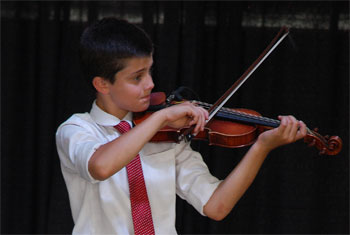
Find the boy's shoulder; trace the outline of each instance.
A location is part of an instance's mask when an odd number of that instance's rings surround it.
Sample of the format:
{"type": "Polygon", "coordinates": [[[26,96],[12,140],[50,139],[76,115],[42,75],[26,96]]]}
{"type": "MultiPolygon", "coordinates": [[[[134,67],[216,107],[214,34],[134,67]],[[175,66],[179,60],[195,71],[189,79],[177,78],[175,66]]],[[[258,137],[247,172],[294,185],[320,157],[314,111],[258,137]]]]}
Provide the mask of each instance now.
{"type": "Polygon", "coordinates": [[[87,122],[92,122],[92,120],[90,114],[87,112],[83,113],[78,113],[74,114],[68,118],[68,119],[61,124],[62,127],[62,125],[77,124],[83,124],[87,122]]]}
{"type": "Polygon", "coordinates": [[[68,127],[73,127],[71,126],[80,127],[85,129],[89,129],[96,125],[95,121],[92,119],[90,113],[86,112],[84,113],[78,113],[74,114],[65,121],[58,127],[57,132],[57,133],[61,131],[63,128],[68,127]]]}

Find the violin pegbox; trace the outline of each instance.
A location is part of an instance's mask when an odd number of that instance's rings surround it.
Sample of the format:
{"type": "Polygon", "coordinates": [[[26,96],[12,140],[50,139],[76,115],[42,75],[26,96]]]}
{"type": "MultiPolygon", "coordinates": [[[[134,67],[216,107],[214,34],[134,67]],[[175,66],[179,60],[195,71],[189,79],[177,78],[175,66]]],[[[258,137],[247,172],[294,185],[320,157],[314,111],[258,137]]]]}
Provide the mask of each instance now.
{"type": "Polygon", "coordinates": [[[307,131],[307,135],[305,137],[303,142],[308,143],[308,146],[311,147],[315,146],[318,150],[320,150],[319,154],[322,155],[336,155],[341,151],[342,147],[342,141],[340,137],[336,136],[332,136],[330,137],[329,135],[323,136],[318,133],[318,128],[314,128],[312,131],[308,129],[307,131]]]}

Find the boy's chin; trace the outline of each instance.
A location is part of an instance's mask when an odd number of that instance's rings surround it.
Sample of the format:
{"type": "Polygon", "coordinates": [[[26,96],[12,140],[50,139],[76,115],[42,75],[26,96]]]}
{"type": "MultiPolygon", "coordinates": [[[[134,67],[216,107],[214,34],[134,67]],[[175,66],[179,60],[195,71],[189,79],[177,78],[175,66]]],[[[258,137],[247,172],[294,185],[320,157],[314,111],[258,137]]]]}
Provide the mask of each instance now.
{"type": "Polygon", "coordinates": [[[147,111],[147,110],[149,106],[149,104],[144,106],[133,110],[134,113],[147,111]]]}

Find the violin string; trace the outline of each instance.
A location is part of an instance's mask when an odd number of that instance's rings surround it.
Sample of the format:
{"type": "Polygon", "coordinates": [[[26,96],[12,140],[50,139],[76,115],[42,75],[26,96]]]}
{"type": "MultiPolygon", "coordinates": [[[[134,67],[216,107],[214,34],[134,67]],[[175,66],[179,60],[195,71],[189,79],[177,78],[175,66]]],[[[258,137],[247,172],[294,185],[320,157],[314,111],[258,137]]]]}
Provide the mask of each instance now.
{"type": "MultiPolygon", "coordinates": [[[[226,113],[226,114],[239,116],[254,120],[264,121],[265,122],[278,125],[280,124],[280,121],[278,120],[273,119],[265,117],[255,115],[251,114],[247,114],[247,113],[223,107],[223,108],[220,109],[220,112],[226,113]]],[[[323,136],[322,136],[316,132],[313,131],[308,128],[307,129],[307,133],[312,136],[320,139],[326,145],[327,145],[327,141],[325,140],[323,136]]],[[[203,107],[209,109],[207,108],[211,107],[211,104],[199,101],[193,101],[203,107]]]]}
{"type": "MultiPolygon", "coordinates": [[[[247,113],[235,110],[230,109],[230,108],[223,107],[220,109],[220,113],[224,113],[230,115],[235,115],[240,117],[249,118],[247,119],[262,121],[268,123],[279,125],[281,121],[273,119],[265,117],[255,115],[251,114],[247,114],[247,113]]],[[[310,130],[307,126],[307,133],[312,136],[318,139],[323,142],[323,143],[328,149],[328,143],[326,139],[318,133],[314,131],[310,130]]],[[[211,104],[199,101],[192,101],[204,108],[208,109],[213,105],[211,104]]]]}
{"type": "Polygon", "coordinates": [[[248,114],[240,111],[228,109],[229,108],[223,108],[219,111],[230,115],[233,115],[246,118],[253,120],[256,120],[279,125],[279,121],[263,117],[254,115],[252,114],[248,114]]]}
{"type": "MultiPolygon", "coordinates": [[[[275,125],[279,125],[281,121],[273,119],[255,115],[251,114],[247,114],[247,113],[223,107],[220,109],[220,112],[225,113],[231,115],[235,115],[241,117],[247,118],[248,119],[261,121],[275,125]]],[[[193,101],[197,104],[203,107],[208,109],[212,106],[211,104],[199,101],[193,101]]]]}

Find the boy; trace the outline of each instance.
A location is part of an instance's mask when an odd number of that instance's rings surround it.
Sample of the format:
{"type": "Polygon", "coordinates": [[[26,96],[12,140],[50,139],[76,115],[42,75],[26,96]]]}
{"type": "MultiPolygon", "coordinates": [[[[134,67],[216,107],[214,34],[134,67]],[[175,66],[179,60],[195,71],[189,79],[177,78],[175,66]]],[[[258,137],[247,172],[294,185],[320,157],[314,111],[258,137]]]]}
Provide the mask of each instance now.
{"type": "Polygon", "coordinates": [[[148,143],[154,134],[166,125],[178,128],[195,125],[194,134],[202,130],[208,117],[207,111],[188,102],[157,111],[142,123],[129,130],[132,125],[132,113],[143,111],[149,106],[151,90],[154,86],[150,72],[153,62],[152,58],[153,48],[151,40],[141,29],[125,21],[107,17],[88,27],[83,33],[81,39],[81,59],[87,76],[96,91],[96,98],[89,113],[75,114],[59,127],[56,134],[56,140],[62,171],[68,190],[71,208],[75,225],[72,233],[97,234],[176,234],[175,225],[175,200],[177,194],[195,207],[198,212],[215,220],[221,220],[227,215],[252,182],[268,153],[273,149],[281,145],[294,142],[306,135],[306,125],[291,116],[280,116],[281,124],[278,128],[264,132],[226,179],[221,181],[210,174],[199,153],[193,151],[187,143],[148,143]],[[135,165],[139,167],[136,173],[132,170],[135,165]]]}

